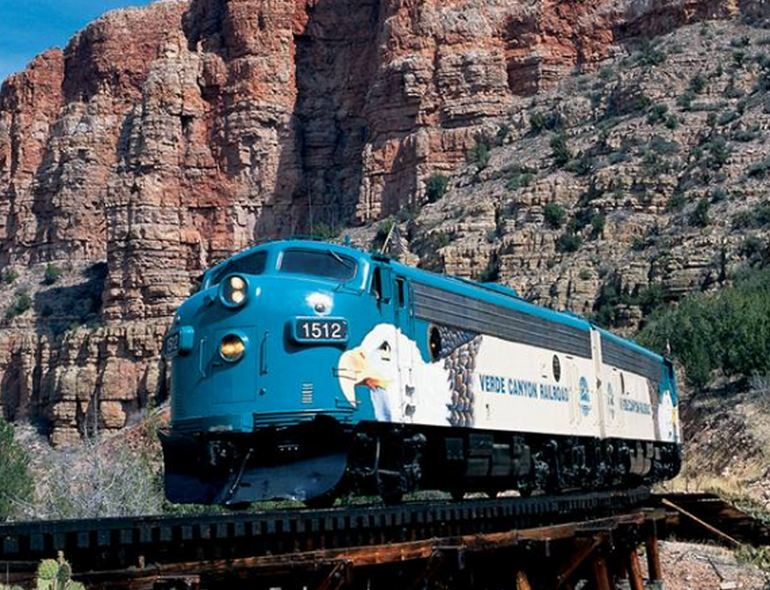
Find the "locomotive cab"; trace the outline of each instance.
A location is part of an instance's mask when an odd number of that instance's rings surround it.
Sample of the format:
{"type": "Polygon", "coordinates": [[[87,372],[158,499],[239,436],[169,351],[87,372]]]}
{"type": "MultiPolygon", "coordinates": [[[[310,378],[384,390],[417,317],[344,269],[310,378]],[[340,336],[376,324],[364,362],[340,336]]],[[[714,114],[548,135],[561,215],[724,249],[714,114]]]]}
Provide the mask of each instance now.
{"type": "Polygon", "coordinates": [[[166,494],[172,501],[233,504],[278,497],[304,500],[320,493],[339,480],[346,465],[344,446],[357,405],[355,397],[341,388],[336,363],[362,315],[360,305],[368,300],[370,262],[349,249],[320,243],[287,241],[257,247],[234,257],[206,272],[200,290],[180,307],[164,343],[164,354],[171,373],[171,427],[161,435],[164,449],[166,494]],[[296,487],[302,473],[310,484],[296,487]]]}

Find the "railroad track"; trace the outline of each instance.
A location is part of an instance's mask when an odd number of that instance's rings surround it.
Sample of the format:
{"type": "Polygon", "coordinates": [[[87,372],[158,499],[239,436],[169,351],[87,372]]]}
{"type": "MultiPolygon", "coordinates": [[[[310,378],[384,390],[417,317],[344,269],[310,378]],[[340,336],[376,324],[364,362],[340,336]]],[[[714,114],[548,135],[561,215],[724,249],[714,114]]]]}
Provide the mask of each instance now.
{"type": "Polygon", "coordinates": [[[63,551],[88,589],[109,588],[154,589],[187,588],[234,588],[245,579],[253,587],[301,587],[337,590],[345,586],[375,589],[404,585],[404,576],[414,588],[430,587],[430,580],[438,577],[451,587],[486,588],[506,587],[498,572],[501,564],[511,566],[502,575],[519,590],[535,587],[569,587],[571,580],[586,579],[602,590],[610,588],[611,579],[627,577],[633,590],[642,589],[642,572],[635,549],[644,542],[647,548],[647,577],[661,580],[656,539],[672,531],[681,539],[713,539],[730,544],[769,544],[770,531],[765,525],[712,494],[651,494],[644,487],[635,490],[540,497],[448,502],[413,502],[395,506],[370,505],[317,510],[294,510],[185,517],[148,517],[0,524],[0,567],[7,581],[29,583],[39,560],[63,551]]]}
{"type": "Polygon", "coordinates": [[[757,546],[770,545],[770,527],[767,523],[744,511],[713,493],[663,493],[651,496],[650,505],[665,509],[668,513],[669,528],[676,531],[678,538],[697,541],[713,540],[733,546],[744,544],[757,546]]]}
{"type": "Polygon", "coordinates": [[[358,506],[316,510],[294,510],[185,517],[146,517],[34,522],[0,525],[0,567],[22,580],[38,560],[64,552],[76,572],[114,571],[129,568],[163,567],[172,564],[286,555],[319,550],[351,549],[442,538],[502,532],[563,523],[594,518],[625,512],[650,500],[649,489],[639,488],[634,490],[541,497],[468,500],[461,502],[413,502],[395,506],[358,506]]]}

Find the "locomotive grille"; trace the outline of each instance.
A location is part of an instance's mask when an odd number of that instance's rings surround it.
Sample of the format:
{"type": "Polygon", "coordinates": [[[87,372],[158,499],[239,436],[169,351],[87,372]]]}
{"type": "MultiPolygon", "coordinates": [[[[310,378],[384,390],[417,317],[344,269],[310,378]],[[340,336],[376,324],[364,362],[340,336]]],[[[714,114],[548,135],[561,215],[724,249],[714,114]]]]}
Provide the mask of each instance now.
{"type": "Polygon", "coordinates": [[[505,340],[521,343],[591,359],[590,331],[570,326],[496,304],[418,283],[414,283],[414,307],[416,317],[444,325],[498,337],[505,340]]]}
{"type": "Polygon", "coordinates": [[[663,367],[661,363],[647,356],[623,346],[603,336],[601,340],[602,360],[606,364],[641,375],[657,383],[661,380],[663,367]]]}
{"type": "Polygon", "coordinates": [[[306,404],[313,404],[313,393],[314,387],[312,383],[303,383],[301,387],[301,403],[306,404]]]}

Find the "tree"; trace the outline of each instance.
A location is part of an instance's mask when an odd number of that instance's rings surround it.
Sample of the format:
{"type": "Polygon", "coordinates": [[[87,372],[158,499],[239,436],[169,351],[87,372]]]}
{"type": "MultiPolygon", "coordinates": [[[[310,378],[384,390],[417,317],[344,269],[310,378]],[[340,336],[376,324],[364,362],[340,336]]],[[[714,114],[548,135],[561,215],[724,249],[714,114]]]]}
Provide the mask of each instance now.
{"type": "Polygon", "coordinates": [[[566,136],[562,131],[551,138],[550,145],[554,162],[558,167],[562,167],[568,163],[572,158],[572,153],[568,145],[566,136]]]}
{"type": "Polygon", "coordinates": [[[549,202],[543,209],[544,220],[547,226],[553,229],[557,229],[563,226],[566,219],[566,211],[561,205],[555,202],[549,202]]]}
{"type": "Polygon", "coordinates": [[[437,173],[435,173],[429,177],[426,183],[426,196],[429,203],[434,203],[443,197],[446,192],[449,183],[449,179],[447,176],[437,173]]]}
{"type": "Polygon", "coordinates": [[[706,227],[710,222],[710,217],[709,212],[710,204],[708,199],[704,197],[698,203],[696,207],[690,216],[690,223],[695,226],[702,227],[706,227]]]}
{"type": "Polygon", "coordinates": [[[468,163],[475,165],[478,169],[480,171],[484,169],[488,166],[490,158],[490,147],[486,142],[480,141],[466,153],[466,158],[468,163]]]}
{"type": "Polygon", "coordinates": [[[8,422],[0,417],[0,483],[0,520],[6,520],[14,511],[16,503],[21,500],[27,500],[32,493],[33,483],[28,468],[29,458],[26,452],[14,439],[14,429],[8,422]]]}
{"type": "Polygon", "coordinates": [[[143,514],[148,515],[162,513],[164,499],[158,465],[146,448],[134,448],[126,441],[119,438],[93,438],[85,439],[77,450],[54,451],[51,458],[51,465],[38,484],[35,512],[39,516],[56,519],[95,518],[143,514]]]}
{"type": "Polygon", "coordinates": [[[52,263],[48,263],[46,267],[44,275],[44,284],[51,285],[57,282],[61,276],[62,272],[60,268],[56,265],[52,263]]]}
{"type": "Polygon", "coordinates": [[[689,382],[697,387],[706,386],[715,372],[748,378],[755,374],[770,374],[770,272],[763,270],[751,272],[739,278],[734,285],[713,295],[701,294],[686,297],[676,308],[662,308],[651,316],[650,320],[639,335],[640,343],[663,353],[669,344],[674,356],[682,362],[689,382]]]}

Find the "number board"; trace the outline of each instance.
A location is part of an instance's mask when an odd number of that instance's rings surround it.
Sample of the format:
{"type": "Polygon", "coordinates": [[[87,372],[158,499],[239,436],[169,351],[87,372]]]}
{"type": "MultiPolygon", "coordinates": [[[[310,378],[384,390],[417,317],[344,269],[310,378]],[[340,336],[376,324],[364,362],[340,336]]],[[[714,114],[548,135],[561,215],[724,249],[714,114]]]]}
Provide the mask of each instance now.
{"type": "Polygon", "coordinates": [[[180,347],[180,336],[179,332],[174,332],[166,337],[163,348],[163,354],[167,357],[171,357],[175,356],[178,352],[180,347]]]}
{"type": "Polygon", "coordinates": [[[346,342],[348,338],[348,325],[346,320],[338,318],[297,318],[294,327],[294,338],[299,342],[342,343],[346,342]]]}

